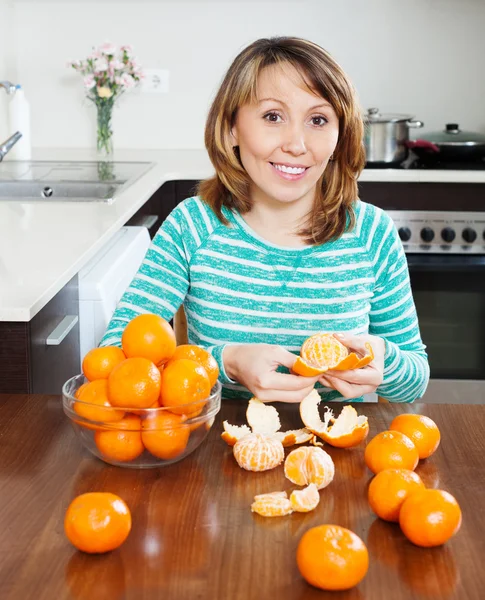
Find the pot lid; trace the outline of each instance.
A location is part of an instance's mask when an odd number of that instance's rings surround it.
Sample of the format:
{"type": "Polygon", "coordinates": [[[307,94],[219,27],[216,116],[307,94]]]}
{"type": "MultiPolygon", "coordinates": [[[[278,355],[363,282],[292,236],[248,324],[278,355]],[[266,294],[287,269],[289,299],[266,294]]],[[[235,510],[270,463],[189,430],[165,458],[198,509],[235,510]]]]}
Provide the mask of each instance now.
{"type": "Polygon", "coordinates": [[[437,144],[455,144],[466,145],[485,144],[485,134],[461,130],[458,124],[454,123],[447,123],[443,131],[426,133],[420,136],[420,138],[437,144]]]}
{"type": "Polygon", "coordinates": [[[411,120],[415,117],[413,115],[401,114],[393,114],[385,113],[387,114],[380,113],[379,108],[369,108],[366,115],[364,115],[364,120],[371,123],[406,122],[411,120]]]}

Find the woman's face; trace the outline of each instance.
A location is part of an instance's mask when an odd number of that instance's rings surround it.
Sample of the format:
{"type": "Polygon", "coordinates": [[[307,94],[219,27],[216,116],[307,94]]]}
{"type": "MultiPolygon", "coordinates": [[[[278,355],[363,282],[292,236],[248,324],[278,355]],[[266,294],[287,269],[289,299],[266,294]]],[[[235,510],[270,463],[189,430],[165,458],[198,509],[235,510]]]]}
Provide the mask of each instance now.
{"type": "Polygon", "coordinates": [[[302,202],[311,206],[315,196],[316,185],[323,173],[338,141],[339,127],[338,119],[331,105],[324,99],[311,93],[305,86],[300,76],[291,64],[269,66],[263,70],[258,81],[258,100],[256,104],[248,104],[239,108],[232,131],[234,145],[238,145],[241,161],[251,180],[251,193],[253,201],[261,200],[274,204],[302,202]]]}

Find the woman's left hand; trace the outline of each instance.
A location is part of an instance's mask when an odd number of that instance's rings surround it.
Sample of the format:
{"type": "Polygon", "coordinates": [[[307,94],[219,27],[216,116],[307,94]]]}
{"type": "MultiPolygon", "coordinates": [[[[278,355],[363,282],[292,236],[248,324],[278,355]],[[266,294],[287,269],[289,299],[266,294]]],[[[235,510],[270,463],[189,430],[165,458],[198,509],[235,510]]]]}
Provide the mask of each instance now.
{"type": "Polygon", "coordinates": [[[368,366],[358,369],[341,371],[329,370],[318,380],[321,384],[334,389],[341,393],[344,398],[349,399],[358,397],[366,394],[375,392],[377,387],[382,383],[383,379],[385,346],[384,339],[376,336],[363,334],[357,335],[341,334],[339,333],[334,336],[351,351],[356,351],[363,356],[368,353],[365,344],[370,343],[373,349],[374,355],[374,359],[368,366]]]}

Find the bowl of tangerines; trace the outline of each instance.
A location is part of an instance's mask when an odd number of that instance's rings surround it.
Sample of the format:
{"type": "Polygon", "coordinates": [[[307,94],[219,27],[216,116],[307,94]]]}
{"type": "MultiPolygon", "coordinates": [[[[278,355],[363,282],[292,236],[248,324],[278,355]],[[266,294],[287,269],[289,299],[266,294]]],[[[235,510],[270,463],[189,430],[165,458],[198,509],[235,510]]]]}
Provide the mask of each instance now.
{"type": "Polygon", "coordinates": [[[137,468],[157,467],[180,461],[197,448],[207,435],[221,406],[221,385],[218,379],[219,371],[217,361],[204,349],[196,345],[186,344],[177,346],[173,329],[165,319],[155,314],[142,314],[129,321],[122,335],[122,346],[107,346],[95,348],[88,352],[82,362],[82,373],[68,380],[62,388],[63,408],[82,444],[95,456],[112,465],[137,468]]]}

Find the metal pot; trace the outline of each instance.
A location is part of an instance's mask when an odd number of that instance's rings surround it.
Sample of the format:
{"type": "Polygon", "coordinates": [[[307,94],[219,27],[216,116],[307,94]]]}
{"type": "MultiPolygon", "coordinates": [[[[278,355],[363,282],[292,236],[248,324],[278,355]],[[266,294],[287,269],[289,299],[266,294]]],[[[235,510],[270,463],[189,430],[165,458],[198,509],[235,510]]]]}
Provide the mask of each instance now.
{"type": "Polygon", "coordinates": [[[485,135],[481,133],[462,131],[456,123],[448,123],[443,131],[429,133],[424,135],[418,140],[408,142],[408,147],[424,162],[431,164],[439,162],[470,162],[481,161],[485,159],[485,135]]]}
{"type": "Polygon", "coordinates": [[[409,128],[418,128],[423,127],[423,122],[414,119],[413,115],[397,114],[381,114],[377,108],[370,108],[364,118],[365,130],[364,142],[365,146],[367,161],[369,163],[387,166],[397,165],[403,162],[407,158],[409,151],[407,144],[409,140],[409,128]]]}

